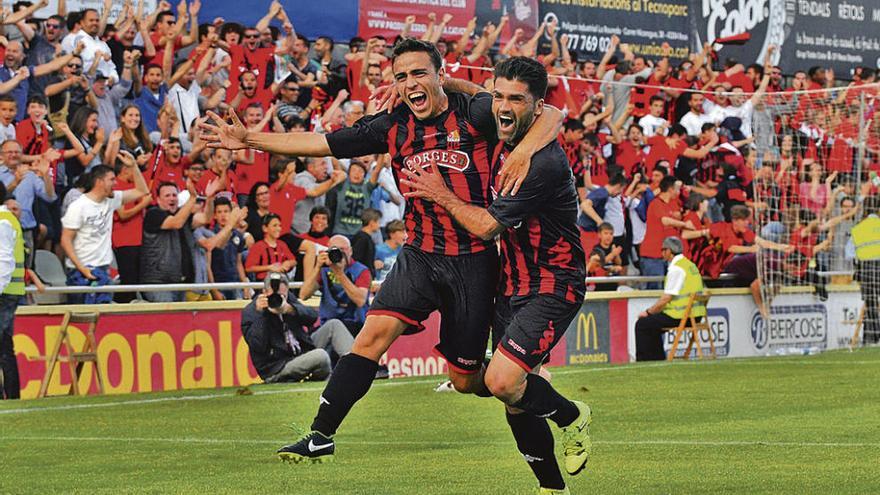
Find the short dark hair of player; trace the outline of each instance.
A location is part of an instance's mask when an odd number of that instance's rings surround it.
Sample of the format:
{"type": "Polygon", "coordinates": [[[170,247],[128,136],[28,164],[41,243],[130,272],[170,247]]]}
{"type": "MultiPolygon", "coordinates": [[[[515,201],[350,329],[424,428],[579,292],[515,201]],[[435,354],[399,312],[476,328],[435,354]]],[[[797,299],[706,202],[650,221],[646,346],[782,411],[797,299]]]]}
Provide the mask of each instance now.
{"type": "Polygon", "coordinates": [[[435,71],[439,71],[442,66],[442,58],[439,53],[434,44],[425,41],[408,38],[394,46],[391,59],[393,63],[400,56],[406,53],[415,52],[422,52],[428,54],[435,71]]]}
{"type": "Polygon", "coordinates": [[[675,183],[677,179],[673,176],[667,175],[660,181],[659,188],[661,193],[670,191],[675,187],[675,183]]]}
{"type": "Polygon", "coordinates": [[[613,227],[610,223],[606,222],[602,222],[598,227],[598,232],[608,231],[612,231],[612,233],[614,229],[613,227]]]}
{"type": "Polygon", "coordinates": [[[687,132],[686,128],[682,125],[678,123],[676,123],[669,128],[669,135],[671,136],[675,135],[676,136],[686,136],[687,132]]]}
{"type": "Polygon", "coordinates": [[[747,219],[751,217],[751,210],[747,206],[743,205],[735,205],[731,207],[730,214],[731,220],[738,220],[747,219]]]}
{"type": "Polygon", "coordinates": [[[548,77],[546,69],[543,64],[533,59],[525,57],[518,56],[509,58],[495,65],[494,76],[496,79],[501,78],[523,82],[527,85],[529,93],[532,95],[535,101],[545,98],[548,82],[548,77]]]}
{"type": "Polygon", "coordinates": [[[362,226],[366,226],[374,221],[378,222],[381,218],[382,215],[380,211],[372,208],[365,208],[361,215],[362,226]]]}
{"type": "Polygon", "coordinates": [[[625,176],[621,173],[616,173],[610,178],[608,182],[609,186],[624,186],[627,184],[627,180],[625,176]]]}
{"type": "Polygon", "coordinates": [[[563,124],[563,128],[564,132],[577,131],[586,129],[581,120],[577,119],[566,119],[563,124]]]}
{"type": "Polygon", "coordinates": [[[330,213],[329,209],[323,206],[316,206],[312,208],[309,214],[309,221],[311,222],[316,215],[326,215],[329,219],[330,213]]]}
{"type": "Polygon", "coordinates": [[[298,33],[297,33],[296,37],[301,41],[302,41],[306,48],[310,48],[310,42],[306,36],[302,34],[298,33]]]}
{"type": "Polygon", "coordinates": [[[224,196],[220,196],[214,199],[214,208],[216,212],[217,207],[224,206],[226,206],[232,209],[232,203],[230,199],[228,197],[224,196]]]}

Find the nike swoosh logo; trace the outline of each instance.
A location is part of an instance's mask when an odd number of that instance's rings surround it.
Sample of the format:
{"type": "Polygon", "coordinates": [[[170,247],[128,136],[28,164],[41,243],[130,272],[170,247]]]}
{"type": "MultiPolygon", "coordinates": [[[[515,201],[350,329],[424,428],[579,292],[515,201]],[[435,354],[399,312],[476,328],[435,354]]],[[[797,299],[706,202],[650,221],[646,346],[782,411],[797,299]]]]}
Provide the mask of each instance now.
{"type": "Polygon", "coordinates": [[[322,445],[315,445],[312,439],[309,443],[308,448],[310,452],[314,452],[332,447],[334,443],[330,443],[322,445]]]}

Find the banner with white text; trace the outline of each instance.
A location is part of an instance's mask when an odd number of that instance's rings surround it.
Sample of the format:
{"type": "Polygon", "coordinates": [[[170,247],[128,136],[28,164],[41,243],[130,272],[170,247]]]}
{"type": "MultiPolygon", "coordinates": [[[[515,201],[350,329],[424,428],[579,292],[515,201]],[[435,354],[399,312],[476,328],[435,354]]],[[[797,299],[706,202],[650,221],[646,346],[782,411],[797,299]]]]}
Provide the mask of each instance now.
{"type": "Polygon", "coordinates": [[[772,62],[788,73],[795,69],[806,70],[812,66],[834,69],[836,78],[850,79],[854,66],[880,67],[880,2],[872,0],[696,0],[693,14],[692,45],[694,49],[715,39],[749,32],[752,38],[744,46],[723,46],[718,52],[720,59],[733,58],[745,64],[762,63],[769,46],[782,47],[773,55],[772,62]]]}

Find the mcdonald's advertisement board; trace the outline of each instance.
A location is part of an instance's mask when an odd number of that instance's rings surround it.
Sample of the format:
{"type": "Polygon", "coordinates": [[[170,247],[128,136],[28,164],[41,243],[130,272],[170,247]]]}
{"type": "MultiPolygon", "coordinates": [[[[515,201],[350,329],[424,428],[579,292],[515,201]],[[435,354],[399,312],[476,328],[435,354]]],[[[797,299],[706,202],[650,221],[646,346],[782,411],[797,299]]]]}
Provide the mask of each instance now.
{"type": "Polygon", "coordinates": [[[627,361],[627,299],[618,300],[598,300],[594,301],[586,300],[576,318],[571,322],[565,336],[566,364],[570,365],[579,364],[618,363],[627,361]]]}

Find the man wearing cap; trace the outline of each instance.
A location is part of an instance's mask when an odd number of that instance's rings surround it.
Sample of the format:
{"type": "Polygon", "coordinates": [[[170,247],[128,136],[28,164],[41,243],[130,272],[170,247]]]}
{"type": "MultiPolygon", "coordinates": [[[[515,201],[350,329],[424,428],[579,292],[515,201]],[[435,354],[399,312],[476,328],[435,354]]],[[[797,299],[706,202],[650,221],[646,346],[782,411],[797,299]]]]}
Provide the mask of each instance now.
{"type": "Polygon", "coordinates": [[[335,319],[327,321],[316,330],[310,333],[318,317],[316,310],[302,304],[289,290],[289,281],[283,273],[271,273],[266,277],[264,291],[247,305],[242,313],[241,326],[242,333],[249,347],[251,359],[261,378],[267,383],[309,380],[324,380],[330,375],[331,365],[329,350],[342,357],[350,352],[354,340],[343,323],[335,319]]]}
{"type": "MultiPolygon", "coordinates": [[[[636,361],[664,360],[666,356],[663,346],[663,336],[666,328],[678,325],[683,316],[689,299],[692,294],[702,292],[704,288],[702,278],[697,267],[683,255],[683,244],[679,238],[670,236],[662,241],[661,256],[669,265],[664,283],[663,294],[656,303],[640,314],[635,326],[636,348],[636,361]]],[[[706,315],[706,307],[696,302],[690,313],[698,320],[706,315]]]]}
{"type": "Polygon", "coordinates": [[[132,68],[135,58],[134,52],[125,51],[124,58],[124,64],[119,81],[115,83],[109,82],[110,75],[100,70],[96,72],[91,88],[97,102],[99,128],[104,129],[106,135],[108,136],[118,128],[118,118],[117,113],[122,100],[132,88],[132,68]]]}

